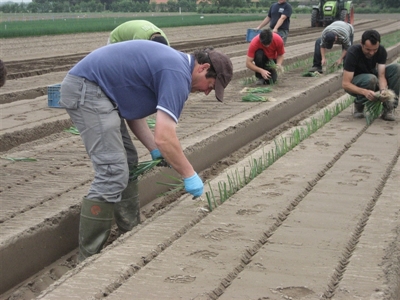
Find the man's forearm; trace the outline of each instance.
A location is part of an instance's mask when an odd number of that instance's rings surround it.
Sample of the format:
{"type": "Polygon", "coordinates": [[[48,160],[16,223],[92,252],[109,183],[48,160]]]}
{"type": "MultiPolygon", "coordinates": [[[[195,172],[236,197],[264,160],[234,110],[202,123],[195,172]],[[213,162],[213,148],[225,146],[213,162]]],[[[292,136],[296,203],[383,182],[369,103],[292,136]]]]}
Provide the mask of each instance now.
{"type": "Polygon", "coordinates": [[[277,31],[281,26],[286,18],[281,17],[277,22],[274,28],[272,29],[275,30],[277,31]]]}
{"type": "Polygon", "coordinates": [[[281,65],[282,66],[284,60],[284,56],[282,55],[280,56],[278,56],[276,60],[277,62],[276,63],[277,65],[281,65]]]}

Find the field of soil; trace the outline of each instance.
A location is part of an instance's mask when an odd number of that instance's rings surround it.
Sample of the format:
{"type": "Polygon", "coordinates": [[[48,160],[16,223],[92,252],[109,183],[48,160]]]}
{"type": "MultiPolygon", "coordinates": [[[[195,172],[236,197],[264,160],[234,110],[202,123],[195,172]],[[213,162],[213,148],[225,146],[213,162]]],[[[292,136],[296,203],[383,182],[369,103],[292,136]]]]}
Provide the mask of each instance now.
{"type": "MultiPolygon", "coordinates": [[[[118,238],[115,228],[106,249],[81,264],[76,264],[80,202],[88,189],[93,176],[91,165],[79,136],[63,131],[73,124],[63,109],[47,107],[47,87],[61,82],[68,70],[87,53],[106,44],[108,32],[28,38],[1,39],[0,57],[9,68],[8,81],[0,90],[1,121],[0,136],[0,199],[0,300],[57,299],[277,299],[375,299],[400,300],[400,125],[398,112],[394,123],[378,119],[368,126],[365,120],[352,118],[352,105],[346,108],[324,126],[287,152],[222,204],[210,211],[205,196],[195,200],[183,192],[162,196],[167,187],[155,183],[169,181],[165,174],[176,174],[168,168],[159,168],[143,177],[139,184],[142,224],[118,238]],[[8,158],[35,157],[35,162],[12,161],[8,158]]],[[[178,124],[178,135],[188,157],[206,184],[205,191],[219,196],[219,187],[253,164],[266,154],[277,151],[277,144],[295,131],[305,131],[330,108],[349,99],[341,87],[341,70],[316,77],[303,77],[302,73],[311,66],[307,61],[323,28],[310,28],[309,16],[298,15],[293,18],[285,56],[285,72],[267,95],[269,102],[242,102],[244,86],[253,87],[252,73],[245,69],[246,46],[246,29],[257,27],[258,22],[164,29],[173,47],[186,52],[202,47],[213,46],[231,57],[234,67],[234,78],[226,90],[224,103],[219,103],[213,95],[191,94],[178,124]]],[[[400,35],[400,15],[356,15],[354,42],[359,43],[363,30],[375,28],[384,36],[395,31],[400,35]]],[[[399,61],[400,43],[387,48],[390,62],[399,61]]],[[[141,161],[150,159],[147,150],[133,137],[141,161]]],[[[341,47],[335,46],[332,51],[339,53],[341,47]]]]}

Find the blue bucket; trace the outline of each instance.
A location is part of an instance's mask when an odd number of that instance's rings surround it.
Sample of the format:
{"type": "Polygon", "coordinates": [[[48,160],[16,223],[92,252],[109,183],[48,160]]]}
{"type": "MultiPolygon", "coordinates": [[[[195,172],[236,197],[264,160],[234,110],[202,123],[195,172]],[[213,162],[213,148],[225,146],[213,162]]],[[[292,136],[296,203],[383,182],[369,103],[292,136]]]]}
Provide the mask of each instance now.
{"type": "Polygon", "coordinates": [[[61,84],[56,84],[47,87],[48,101],[48,107],[61,108],[63,108],[59,105],[60,95],[60,90],[61,84]]]}
{"type": "Polygon", "coordinates": [[[262,30],[251,29],[247,29],[246,40],[247,42],[251,42],[252,39],[260,33],[261,33],[262,30]]]}

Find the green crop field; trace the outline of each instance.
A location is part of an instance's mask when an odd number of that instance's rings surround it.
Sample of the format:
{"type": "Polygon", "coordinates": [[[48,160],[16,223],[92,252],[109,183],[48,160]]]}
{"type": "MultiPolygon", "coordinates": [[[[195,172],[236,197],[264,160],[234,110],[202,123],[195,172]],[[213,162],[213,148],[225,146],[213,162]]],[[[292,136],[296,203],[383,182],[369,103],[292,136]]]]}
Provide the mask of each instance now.
{"type": "Polygon", "coordinates": [[[100,17],[85,17],[74,15],[63,14],[53,18],[33,19],[34,15],[30,16],[24,13],[24,20],[3,20],[0,24],[0,38],[53,35],[89,32],[94,32],[111,31],[117,26],[129,20],[141,19],[145,19],[153,23],[160,28],[185,26],[219,24],[250,21],[263,19],[258,15],[254,14],[250,15],[202,15],[196,14],[174,15],[146,16],[128,17],[106,16],[100,17]]]}

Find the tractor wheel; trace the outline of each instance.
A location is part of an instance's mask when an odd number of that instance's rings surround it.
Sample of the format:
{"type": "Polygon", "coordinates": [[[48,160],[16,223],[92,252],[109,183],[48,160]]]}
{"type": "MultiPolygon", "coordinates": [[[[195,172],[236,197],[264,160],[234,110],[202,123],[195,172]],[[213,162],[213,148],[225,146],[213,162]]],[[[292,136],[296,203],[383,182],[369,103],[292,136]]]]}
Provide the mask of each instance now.
{"type": "Polygon", "coordinates": [[[351,13],[347,14],[347,22],[351,24],[352,25],[354,25],[354,7],[352,6],[351,5],[350,12],[351,13]]]}
{"type": "Polygon", "coordinates": [[[348,22],[347,19],[347,14],[348,16],[347,11],[348,10],[342,10],[340,13],[340,20],[346,22],[346,23],[348,22]]]}
{"type": "Polygon", "coordinates": [[[318,27],[318,21],[319,13],[317,9],[313,9],[312,11],[311,20],[311,27],[318,27]]]}

